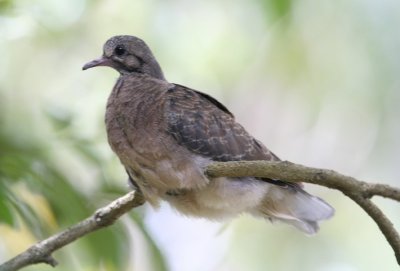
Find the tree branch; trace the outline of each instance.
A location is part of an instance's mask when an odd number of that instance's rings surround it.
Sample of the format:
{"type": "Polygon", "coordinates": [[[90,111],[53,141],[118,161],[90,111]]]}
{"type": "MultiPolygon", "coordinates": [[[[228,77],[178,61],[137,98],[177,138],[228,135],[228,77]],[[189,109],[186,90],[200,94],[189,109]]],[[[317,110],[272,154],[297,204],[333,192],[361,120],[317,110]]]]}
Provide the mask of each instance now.
{"type": "Polygon", "coordinates": [[[286,161],[279,162],[257,161],[240,161],[236,162],[220,162],[209,165],[206,170],[206,174],[211,177],[244,177],[249,176],[276,179],[292,182],[303,182],[315,184],[338,190],[342,192],[358,204],[376,223],[393,250],[398,264],[400,265],[400,236],[389,219],[384,214],[370,199],[374,196],[380,196],[392,199],[400,202],[400,189],[388,185],[368,183],[349,176],[343,175],[332,170],[319,169],[307,167],[286,161]]]}
{"type": "Polygon", "coordinates": [[[141,194],[134,191],[132,191],[115,200],[106,206],[97,210],[92,216],[65,230],[48,238],[33,245],[25,251],[6,262],[0,265],[0,271],[11,271],[18,270],[26,266],[41,263],[45,263],[55,267],[58,262],[50,255],[55,251],[71,243],[81,237],[104,227],[111,225],[121,216],[133,208],[143,204],[145,202],[141,194]]]}
{"type": "MultiPolygon", "coordinates": [[[[351,177],[340,174],[334,171],[307,167],[285,161],[281,162],[255,161],[242,161],[238,162],[217,162],[210,165],[205,169],[205,173],[211,177],[244,177],[249,176],[276,179],[292,182],[303,182],[315,184],[338,190],[342,192],[358,204],[376,223],[393,249],[398,263],[400,266],[400,238],[392,223],[384,214],[370,199],[374,196],[380,196],[392,199],[400,202],[400,189],[381,184],[372,184],[357,180],[351,177]]],[[[87,234],[112,224],[121,216],[133,208],[143,204],[144,199],[141,193],[132,191],[114,201],[108,205],[98,210],[90,217],[69,228],[64,231],[37,243],[26,250],[0,266],[0,271],[11,271],[18,270],[26,266],[38,263],[46,263],[54,267],[57,263],[51,255],[53,252],[87,234]]]]}

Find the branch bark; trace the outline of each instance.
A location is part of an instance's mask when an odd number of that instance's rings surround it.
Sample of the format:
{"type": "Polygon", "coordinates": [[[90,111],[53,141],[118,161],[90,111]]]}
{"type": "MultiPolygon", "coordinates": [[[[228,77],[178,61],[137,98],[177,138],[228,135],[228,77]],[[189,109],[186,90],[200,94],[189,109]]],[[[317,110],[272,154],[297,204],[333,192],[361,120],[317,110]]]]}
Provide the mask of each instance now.
{"type": "Polygon", "coordinates": [[[208,176],[213,177],[244,177],[249,176],[276,179],[292,182],[303,182],[315,184],[338,190],[342,192],[347,196],[358,204],[376,223],[388,242],[391,246],[394,252],[398,265],[400,265],[400,237],[392,223],[386,216],[370,199],[374,196],[380,196],[392,199],[400,202],[400,189],[388,185],[364,182],[349,176],[343,175],[332,170],[312,168],[293,163],[286,161],[279,162],[257,161],[238,161],[236,162],[220,162],[209,165],[205,171],[208,176]]]}
{"type": "Polygon", "coordinates": [[[26,266],[41,263],[45,263],[54,267],[58,264],[51,254],[55,251],[71,243],[81,237],[97,230],[111,225],[121,216],[133,208],[142,205],[145,201],[141,194],[134,191],[132,191],[115,200],[106,206],[97,210],[92,216],[65,230],[37,243],[32,246],[25,251],[6,262],[0,265],[0,271],[11,271],[18,270],[26,266]]]}
{"type": "MultiPolygon", "coordinates": [[[[374,196],[380,196],[392,199],[400,202],[400,189],[392,187],[388,185],[367,183],[348,176],[343,175],[334,171],[307,167],[285,161],[281,162],[255,161],[240,161],[238,162],[217,162],[210,165],[205,169],[205,173],[211,177],[242,177],[249,176],[276,179],[292,182],[303,182],[315,184],[338,190],[342,192],[347,196],[358,204],[375,222],[393,249],[398,264],[400,265],[400,238],[392,223],[376,205],[370,200],[374,196]]],[[[112,225],[118,218],[133,208],[143,204],[145,201],[141,193],[132,191],[114,201],[108,205],[99,209],[90,217],[63,231],[33,245],[25,251],[6,262],[0,265],[0,271],[13,271],[18,270],[26,266],[39,263],[45,263],[55,267],[58,264],[52,256],[53,252],[83,236],[99,229],[112,225]]]]}

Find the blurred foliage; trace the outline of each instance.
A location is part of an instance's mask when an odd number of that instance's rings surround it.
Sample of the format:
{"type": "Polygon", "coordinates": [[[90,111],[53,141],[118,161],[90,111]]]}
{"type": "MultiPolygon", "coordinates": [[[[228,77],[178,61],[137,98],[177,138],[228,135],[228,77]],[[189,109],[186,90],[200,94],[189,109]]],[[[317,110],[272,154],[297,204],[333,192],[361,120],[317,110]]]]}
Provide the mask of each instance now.
{"type": "Polygon", "coordinates": [[[275,0],[265,0],[261,1],[264,6],[264,7],[266,14],[271,15],[272,19],[277,20],[277,19],[281,19],[289,13],[291,12],[292,4],[292,0],[283,0],[279,1],[275,0]]]}
{"type": "Polygon", "coordinates": [[[12,0],[0,0],[0,12],[6,12],[10,7],[11,9],[12,4],[12,0]]]}
{"type": "MultiPolygon", "coordinates": [[[[72,0],[0,0],[0,111],[0,262],[19,252],[37,240],[64,229],[92,214],[95,209],[128,191],[124,170],[107,145],[103,121],[105,102],[117,75],[111,70],[99,70],[82,73],[80,69],[85,62],[99,56],[103,42],[114,34],[134,34],[147,41],[161,64],[168,79],[207,92],[225,103],[250,132],[283,158],[311,166],[329,168],[367,180],[383,180],[399,186],[400,141],[399,108],[400,37],[397,33],[400,22],[400,4],[395,0],[387,0],[382,2],[350,0],[332,1],[253,0],[249,1],[120,0],[116,1],[72,0]]],[[[391,250],[374,225],[355,205],[338,193],[311,187],[312,191],[325,198],[337,208],[336,218],[322,225],[322,232],[310,240],[288,228],[270,226],[264,222],[246,217],[234,220],[221,235],[213,235],[213,225],[178,217],[165,207],[156,215],[151,209],[139,208],[113,226],[86,237],[56,253],[59,263],[58,270],[253,270],[397,270],[391,250]]],[[[400,225],[397,205],[379,201],[396,225],[400,225]]],[[[32,266],[26,270],[43,270],[43,266],[32,266]]]]}
{"type": "MultiPolygon", "coordinates": [[[[74,186],[68,175],[53,158],[54,153],[49,150],[45,140],[41,141],[22,141],[13,135],[22,131],[2,130],[0,138],[0,221],[16,228],[17,232],[21,228],[21,224],[26,225],[37,239],[42,239],[68,226],[76,223],[93,213],[95,209],[92,199],[98,196],[83,193],[79,186],[74,186]],[[40,208],[37,199],[32,201],[33,196],[44,195],[47,209],[40,208]],[[56,221],[56,225],[52,225],[49,221],[56,221]],[[26,186],[25,190],[21,185],[26,186]]],[[[107,263],[116,270],[121,270],[126,263],[127,253],[126,234],[122,227],[117,226],[97,232],[79,241],[81,248],[84,252],[86,261],[90,259],[95,262],[101,259],[102,264],[107,263]]],[[[76,151],[75,158],[99,168],[103,167],[101,160],[95,155],[95,151],[89,142],[75,138],[71,135],[65,134],[62,138],[63,144],[71,144],[70,148],[76,151]]],[[[125,192],[118,187],[111,187],[105,184],[104,178],[100,175],[96,180],[102,184],[94,193],[100,193],[106,198],[111,199],[125,192]]],[[[55,126],[53,132],[57,133],[69,128],[71,120],[57,118],[48,114],[50,122],[55,126]]],[[[160,265],[155,270],[165,270],[160,253],[156,248],[152,240],[142,227],[143,232],[146,236],[147,240],[152,244],[154,253],[159,259],[160,265]]],[[[140,216],[136,220],[140,222],[140,216]]]]}

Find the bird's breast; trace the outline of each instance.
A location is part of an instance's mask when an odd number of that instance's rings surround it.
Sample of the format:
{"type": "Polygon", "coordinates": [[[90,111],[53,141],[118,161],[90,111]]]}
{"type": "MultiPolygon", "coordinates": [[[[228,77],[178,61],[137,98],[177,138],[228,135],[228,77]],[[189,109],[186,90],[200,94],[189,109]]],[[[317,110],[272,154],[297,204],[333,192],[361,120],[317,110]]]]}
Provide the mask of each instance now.
{"type": "Polygon", "coordinates": [[[146,152],[156,154],[158,145],[152,143],[160,139],[158,131],[161,127],[163,104],[163,93],[162,88],[160,89],[146,85],[142,85],[136,80],[126,80],[120,78],[113,90],[108,100],[105,121],[109,142],[114,151],[119,155],[130,149],[134,148],[139,153],[145,154],[146,152]]]}
{"type": "Polygon", "coordinates": [[[192,188],[201,186],[208,182],[207,178],[203,175],[203,170],[196,165],[191,158],[192,154],[184,148],[178,145],[166,131],[166,122],[164,115],[165,92],[152,86],[145,89],[134,89],[131,84],[128,85],[118,82],[108,100],[105,120],[108,139],[110,145],[128,171],[132,171],[135,179],[147,200],[154,203],[168,191],[172,189],[192,188]]]}

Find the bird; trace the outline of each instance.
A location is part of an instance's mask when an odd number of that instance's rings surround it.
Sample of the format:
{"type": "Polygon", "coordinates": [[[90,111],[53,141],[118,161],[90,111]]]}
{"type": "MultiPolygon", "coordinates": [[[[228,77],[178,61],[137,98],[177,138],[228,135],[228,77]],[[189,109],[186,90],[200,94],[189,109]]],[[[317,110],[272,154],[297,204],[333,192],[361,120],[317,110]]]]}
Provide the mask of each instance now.
{"type": "Polygon", "coordinates": [[[320,221],[330,219],[334,213],[334,208],[320,198],[305,191],[302,184],[264,178],[247,177],[235,178],[220,177],[212,178],[203,173],[206,167],[213,162],[252,160],[281,161],[278,157],[247,132],[243,126],[236,121],[234,115],[221,103],[210,95],[181,85],[168,82],[158,62],[148,45],[139,37],[128,35],[117,35],[107,40],[103,47],[102,56],[85,64],[82,70],[105,65],[114,69],[120,74],[108,99],[106,107],[105,120],[108,142],[125,168],[132,186],[141,192],[145,200],[155,208],[159,207],[162,201],[168,202],[173,208],[185,216],[205,218],[214,221],[221,221],[239,216],[241,214],[247,214],[273,222],[278,221],[291,225],[308,235],[314,235],[318,230],[320,221]]]}

